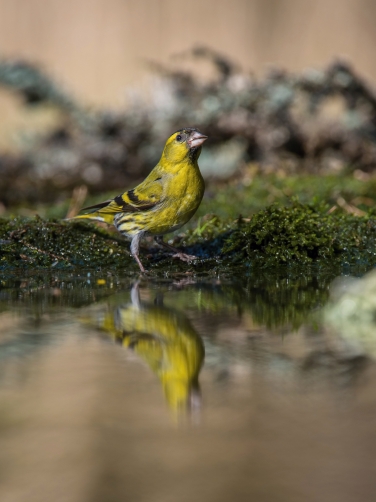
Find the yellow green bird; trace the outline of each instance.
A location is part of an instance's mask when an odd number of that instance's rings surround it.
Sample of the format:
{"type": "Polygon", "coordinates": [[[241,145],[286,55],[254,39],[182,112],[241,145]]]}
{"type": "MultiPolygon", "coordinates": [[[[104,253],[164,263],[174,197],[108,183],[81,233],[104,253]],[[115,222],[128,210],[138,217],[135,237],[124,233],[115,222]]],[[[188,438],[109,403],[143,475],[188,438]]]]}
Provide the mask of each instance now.
{"type": "Polygon", "coordinates": [[[199,374],[204,361],[205,351],[203,341],[186,316],[181,312],[163,305],[163,299],[160,294],[153,304],[141,301],[138,284],[132,286],[131,297],[131,302],[124,304],[122,297],[120,306],[115,305],[109,306],[107,312],[98,312],[91,317],[98,329],[107,333],[116,341],[121,343],[124,347],[132,350],[149,365],[151,369],[158,377],[162,385],[166,398],[171,409],[178,412],[188,409],[193,410],[200,406],[199,374]]]}
{"type": "Polygon", "coordinates": [[[74,218],[86,218],[113,224],[120,233],[132,239],[130,249],[142,272],[146,272],[139,258],[139,248],[142,237],[150,235],[155,237],[156,242],[175,252],[177,257],[184,261],[189,261],[196,258],[183,253],[164,242],[162,236],[179,228],[189,221],[199,207],[205,188],[204,182],[198,166],[198,160],[202,146],[207,137],[195,128],[184,128],[171,135],[166,142],[162,155],[158,163],[143,182],[135,188],[104,202],[84,208],[83,210],[92,209],[91,213],[81,215],[74,218]]]}

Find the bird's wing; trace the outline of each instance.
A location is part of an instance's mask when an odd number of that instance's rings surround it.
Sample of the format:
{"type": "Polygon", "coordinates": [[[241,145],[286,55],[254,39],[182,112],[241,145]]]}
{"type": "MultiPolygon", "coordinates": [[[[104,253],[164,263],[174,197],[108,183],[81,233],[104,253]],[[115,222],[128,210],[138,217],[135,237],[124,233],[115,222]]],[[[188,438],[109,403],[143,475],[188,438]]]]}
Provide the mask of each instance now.
{"type": "Polygon", "coordinates": [[[104,214],[105,213],[113,214],[118,213],[128,212],[130,213],[150,210],[157,206],[161,201],[162,192],[163,190],[161,184],[154,182],[153,183],[145,181],[135,188],[104,202],[83,208],[82,210],[94,210],[104,214]]]}

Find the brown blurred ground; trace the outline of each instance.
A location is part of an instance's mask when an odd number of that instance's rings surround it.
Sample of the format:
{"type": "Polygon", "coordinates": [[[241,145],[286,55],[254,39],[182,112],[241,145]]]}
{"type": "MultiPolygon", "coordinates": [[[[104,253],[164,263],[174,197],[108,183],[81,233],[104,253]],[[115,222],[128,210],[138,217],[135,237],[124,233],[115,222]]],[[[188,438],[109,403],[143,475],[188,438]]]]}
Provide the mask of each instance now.
{"type": "Polygon", "coordinates": [[[173,0],[20,0],[0,0],[0,56],[21,56],[41,63],[83,99],[95,104],[116,105],[123,101],[125,88],[131,84],[139,83],[145,71],[143,61],[147,59],[166,61],[171,55],[190,48],[197,43],[208,45],[232,57],[247,69],[262,72],[267,64],[277,64],[292,70],[300,70],[308,66],[324,66],[336,55],[348,56],[359,72],[376,81],[376,60],[374,56],[376,8],[376,0],[317,0],[303,2],[299,0],[192,0],[186,3],[173,0]]]}

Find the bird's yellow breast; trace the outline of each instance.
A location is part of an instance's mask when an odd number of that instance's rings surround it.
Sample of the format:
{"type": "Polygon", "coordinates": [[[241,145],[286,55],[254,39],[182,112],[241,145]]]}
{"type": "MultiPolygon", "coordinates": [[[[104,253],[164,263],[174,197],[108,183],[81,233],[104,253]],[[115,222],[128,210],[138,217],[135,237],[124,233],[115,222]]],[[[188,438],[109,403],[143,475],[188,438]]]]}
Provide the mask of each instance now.
{"type": "Polygon", "coordinates": [[[163,188],[163,193],[161,202],[154,210],[150,212],[150,220],[145,229],[150,234],[160,235],[171,232],[188,222],[200,205],[205,189],[204,181],[197,165],[192,163],[185,162],[180,164],[175,172],[167,172],[163,173],[161,181],[163,188]]]}

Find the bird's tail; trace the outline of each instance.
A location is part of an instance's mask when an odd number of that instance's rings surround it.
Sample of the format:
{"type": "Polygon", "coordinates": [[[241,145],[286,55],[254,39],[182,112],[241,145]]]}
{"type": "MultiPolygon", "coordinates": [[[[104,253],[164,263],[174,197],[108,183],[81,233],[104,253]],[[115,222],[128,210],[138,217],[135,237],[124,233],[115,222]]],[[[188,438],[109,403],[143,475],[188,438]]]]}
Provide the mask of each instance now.
{"type": "Polygon", "coordinates": [[[71,218],[67,218],[67,220],[86,219],[103,222],[112,225],[114,224],[114,214],[104,213],[100,211],[96,211],[88,214],[79,215],[71,218]]]}

